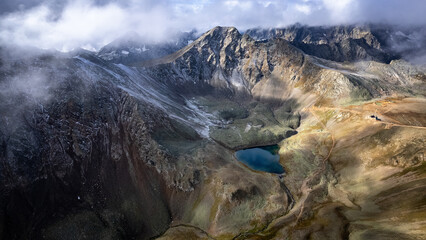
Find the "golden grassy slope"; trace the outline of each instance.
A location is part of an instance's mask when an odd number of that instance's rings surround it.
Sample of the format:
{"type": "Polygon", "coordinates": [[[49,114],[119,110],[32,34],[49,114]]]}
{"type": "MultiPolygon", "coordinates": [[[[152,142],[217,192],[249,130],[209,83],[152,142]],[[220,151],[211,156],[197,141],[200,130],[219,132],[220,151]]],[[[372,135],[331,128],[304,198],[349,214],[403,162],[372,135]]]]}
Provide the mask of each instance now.
{"type": "MultiPolygon", "coordinates": [[[[285,183],[290,190],[296,203],[290,211],[271,211],[265,221],[261,213],[262,209],[280,209],[278,200],[284,196],[276,196],[271,192],[264,195],[272,198],[258,200],[263,203],[258,206],[253,205],[257,201],[249,200],[245,211],[241,210],[244,205],[232,203],[225,196],[233,191],[218,188],[224,186],[222,181],[229,181],[233,178],[240,178],[245,182],[258,186],[256,175],[260,175],[264,185],[269,184],[265,173],[251,173],[245,176],[238,174],[239,169],[223,169],[215,174],[216,178],[209,181],[204,189],[210,189],[204,193],[210,201],[205,202],[202,208],[206,208],[209,223],[203,228],[210,236],[201,234],[198,229],[192,229],[185,226],[177,226],[169,230],[161,239],[179,239],[178,236],[202,235],[207,238],[226,239],[349,239],[426,239],[426,164],[424,158],[426,129],[424,117],[426,113],[426,100],[410,98],[391,98],[355,105],[340,107],[312,107],[301,110],[303,118],[298,134],[283,141],[280,145],[281,160],[286,169],[285,183]],[[253,225],[251,229],[241,224],[239,234],[231,230],[243,215],[250,219],[253,225]],[[381,122],[371,118],[372,113],[380,117],[381,122]],[[243,213],[255,209],[256,213],[249,215],[243,213]]],[[[201,199],[193,209],[199,208],[204,203],[201,199]]],[[[282,210],[288,205],[287,201],[282,200],[282,210]]],[[[270,175],[271,180],[277,177],[270,175]]]]}

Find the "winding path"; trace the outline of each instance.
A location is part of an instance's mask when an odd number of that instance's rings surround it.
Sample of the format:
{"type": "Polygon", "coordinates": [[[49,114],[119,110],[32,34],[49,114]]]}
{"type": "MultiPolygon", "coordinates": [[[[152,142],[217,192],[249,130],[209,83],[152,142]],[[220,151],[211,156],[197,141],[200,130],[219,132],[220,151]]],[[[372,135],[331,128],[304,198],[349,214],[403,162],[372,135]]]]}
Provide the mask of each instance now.
{"type": "Polygon", "coordinates": [[[323,159],[322,164],[320,169],[319,169],[310,176],[303,181],[301,188],[303,200],[301,202],[300,211],[293,226],[293,230],[296,225],[297,225],[299,220],[303,213],[305,203],[307,198],[309,194],[312,190],[308,185],[309,182],[316,177],[325,170],[326,166],[326,163],[330,157],[335,145],[335,138],[333,134],[324,124],[316,114],[310,109],[306,110],[311,113],[317,120],[322,126],[330,135],[332,140],[332,144],[327,156],[323,159]]]}

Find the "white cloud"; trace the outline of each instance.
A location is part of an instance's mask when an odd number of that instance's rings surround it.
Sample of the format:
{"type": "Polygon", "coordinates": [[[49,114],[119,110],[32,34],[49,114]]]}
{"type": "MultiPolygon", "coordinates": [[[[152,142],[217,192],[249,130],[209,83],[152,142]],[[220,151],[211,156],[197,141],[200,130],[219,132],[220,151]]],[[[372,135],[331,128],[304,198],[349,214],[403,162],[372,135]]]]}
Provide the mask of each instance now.
{"type": "Polygon", "coordinates": [[[296,7],[294,8],[300,12],[305,13],[303,14],[309,15],[311,12],[312,11],[310,6],[308,5],[301,4],[297,4],[294,6],[296,7]]]}
{"type": "Polygon", "coordinates": [[[230,10],[234,10],[232,9],[237,8],[238,10],[242,10],[244,11],[249,10],[253,7],[253,3],[250,1],[232,0],[227,0],[229,1],[224,1],[224,5],[230,10]]]}
{"type": "Polygon", "coordinates": [[[119,35],[131,31],[135,31],[145,36],[151,40],[162,40],[167,34],[169,30],[168,25],[172,26],[168,12],[163,8],[154,7],[147,11],[138,7],[132,8],[125,8],[113,3],[102,6],[97,6],[85,1],[76,1],[66,6],[59,19],[55,21],[51,20],[52,10],[44,5],[34,8],[24,12],[18,12],[12,13],[2,18],[0,22],[0,39],[5,42],[10,42],[27,45],[34,45],[41,48],[54,48],[65,51],[84,46],[88,48],[98,48],[117,38],[119,35]]]}
{"type": "Polygon", "coordinates": [[[333,20],[340,23],[345,23],[350,22],[352,18],[353,20],[354,15],[357,11],[357,6],[356,1],[352,0],[338,0],[340,1],[332,0],[323,0],[324,7],[325,7],[330,14],[333,20]]]}
{"type": "MultiPolygon", "coordinates": [[[[422,10],[426,9],[426,1],[422,0],[401,1],[397,0],[255,0],[125,0],[65,0],[60,2],[49,0],[28,0],[31,4],[13,8],[14,0],[3,0],[0,6],[9,6],[10,12],[0,12],[0,41],[40,47],[67,50],[83,46],[90,49],[101,47],[119,36],[132,30],[149,39],[159,41],[167,38],[169,34],[175,31],[187,31],[195,28],[201,31],[205,31],[217,25],[228,26],[234,26],[242,30],[254,27],[280,27],[298,22],[311,25],[325,25],[364,22],[381,22],[426,25],[426,16],[422,10]]],[[[20,0],[15,2],[21,4],[25,0],[20,0]]]]}

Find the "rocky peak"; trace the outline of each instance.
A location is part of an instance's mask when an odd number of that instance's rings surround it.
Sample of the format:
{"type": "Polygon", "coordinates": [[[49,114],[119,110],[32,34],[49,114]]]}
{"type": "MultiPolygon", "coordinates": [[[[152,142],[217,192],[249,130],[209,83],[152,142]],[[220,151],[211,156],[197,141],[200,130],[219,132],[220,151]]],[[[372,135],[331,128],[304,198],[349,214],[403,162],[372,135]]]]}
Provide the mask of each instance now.
{"type": "Polygon", "coordinates": [[[203,34],[200,38],[200,42],[217,42],[224,43],[225,40],[230,41],[241,38],[241,35],[238,30],[234,27],[224,27],[218,26],[203,34]]]}
{"type": "MultiPolygon", "coordinates": [[[[223,27],[217,26],[204,34],[197,40],[195,41],[193,46],[200,52],[207,50],[217,54],[221,55],[221,57],[225,57],[224,55],[235,51],[240,44],[242,36],[239,32],[235,27],[223,27]]],[[[221,64],[224,64],[223,60],[221,64]]]]}
{"type": "Polygon", "coordinates": [[[235,66],[235,63],[241,54],[241,50],[240,45],[241,35],[236,28],[232,27],[215,27],[204,35],[200,43],[201,47],[205,47],[207,43],[211,51],[208,58],[214,57],[216,63],[219,63],[220,67],[225,70],[229,75],[232,70],[230,69],[235,66]]]}
{"type": "MultiPolygon", "coordinates": [[[[177,83],[187,82],[198,83],[196,87],[200,88],[205,82],[211,81],[206,85],[211,85],[211,82],[220,83],[220,88],[229,88],[229,83],[225,79],[229,78],[233,73],[243,55],[242,47],[242,40],[248,38],[243,38],[236,28],[232,27],[215,27],[204,34],[192,43],[184,48],[175,53],[156,60],[143,62],[139,64],[146,67],[158,66],[159,71],[164,71],[163,64],[171,64],[175,76],[170,78],[177,78],[177,83]]],[[[170,72],[164,74],[169,74],[170,72]]]]}

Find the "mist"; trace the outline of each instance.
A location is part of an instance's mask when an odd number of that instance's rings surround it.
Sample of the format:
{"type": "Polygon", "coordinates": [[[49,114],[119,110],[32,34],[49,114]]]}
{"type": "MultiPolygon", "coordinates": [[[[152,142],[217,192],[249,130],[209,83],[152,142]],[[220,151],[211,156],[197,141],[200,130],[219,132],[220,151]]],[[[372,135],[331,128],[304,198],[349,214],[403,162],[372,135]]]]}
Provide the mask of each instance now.
{"type": "Polygon", "coordinates": [[[366,0],[270,0],[266,1],[252,0],[188,0],[146,0],[142,1],[130,0],[121,1],[113,0],[78,0],[72,1],[64,0],[60,1],[44,0],[7,0],[0,2],[0,44],[11,43],[45,49],[54,49],[62,51],[68,51],[79,48],[91,50],[97,50],[120,36],[130,32],[136,32],[148,41],[157,42],[166,40],[170,35],[180,31],[189,31],[193,29],[203,32],[217,25],[226,26],[236,26],[241,32],[248,28],[261,27],[265,28],[282,27],[296,23],[311,25],[327,25],[365,23],[382,23],[402,25],[426,25],[426,15],[422,12],[426,7],[426,1],[418,0],[405,1],[391,0],[378,0],[374,1],[366,0]]]}

